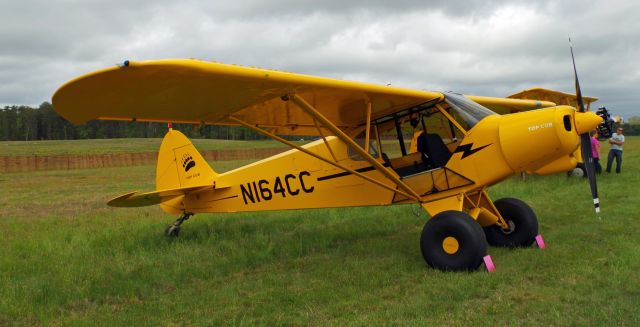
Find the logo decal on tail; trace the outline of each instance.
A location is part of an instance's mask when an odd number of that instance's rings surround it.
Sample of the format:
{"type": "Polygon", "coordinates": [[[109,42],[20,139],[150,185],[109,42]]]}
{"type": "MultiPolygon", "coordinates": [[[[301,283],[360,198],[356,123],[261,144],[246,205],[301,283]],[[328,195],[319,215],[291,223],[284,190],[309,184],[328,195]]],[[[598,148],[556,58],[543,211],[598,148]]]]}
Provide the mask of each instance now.
{"type": "Polygon", "coordinates": [[[187,153],[186,152],[183,156],[182,161],[182,165],[185,171],[186,172],[187,172],[192,168],[196,166],[196,164],[191,155],[187,153]]]}

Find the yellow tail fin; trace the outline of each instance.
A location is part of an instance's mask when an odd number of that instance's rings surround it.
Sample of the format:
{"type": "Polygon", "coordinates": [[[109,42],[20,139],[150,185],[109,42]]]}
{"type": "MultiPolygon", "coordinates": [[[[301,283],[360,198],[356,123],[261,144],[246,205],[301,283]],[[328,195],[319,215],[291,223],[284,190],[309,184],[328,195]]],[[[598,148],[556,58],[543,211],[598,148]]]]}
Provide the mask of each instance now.
{"type": "MultiPolygon", "coordinates": [[[[169,129],[162,142],[158,155],[156,175],[156,190],[165,190],[192,187],[213,185],[214,180],[218,174],[213,170],[187,137],[177,130],[169,129]]],[[[162,209],[166,212],[174,214],[180,213],[184,207],[182,204],[182,196],[172,200],[166,201],[160,204],[162,209]]]]}

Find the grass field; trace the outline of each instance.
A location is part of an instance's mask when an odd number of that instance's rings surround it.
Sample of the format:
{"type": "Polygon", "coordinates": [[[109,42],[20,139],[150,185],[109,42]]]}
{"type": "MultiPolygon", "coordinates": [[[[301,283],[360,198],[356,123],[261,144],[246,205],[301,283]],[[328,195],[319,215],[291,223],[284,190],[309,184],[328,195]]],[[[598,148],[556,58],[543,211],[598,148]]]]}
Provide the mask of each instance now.
{"type": "MultiPolygon", "coordinates": [[[[509,196],[526,200],[536,211],[547,247],[544,251],[534,248],[513,250],[490,248],[497,272],[446,273],[427,268],[419,252],[418,239],[427,216],[414,217],[411,206],[311,210],[244,214],[198,215],[184,224],[179,239],[165,239],[162,230],[174,220],[155,207],[135,209],[115,209],[104,205],[109,198],[134,189],[153,190],[154,167],[140,167],[2,174],[0,182],[0,325],[422,325],[539,325],[640,326],[640,223],[637,212],[640,158],[640,138],[627,137],[622,174],[603,175],[598,179],[603,213],[599,219],[594,216],[587,181],[561,175],[510,179],[489,190],[494,199],[509,196]]],[[[215,162],[214,169],[225,171],[246,162],[215,162]]],[[[609,146],[603,145],[604,157],[609,146]]]]}
{"type": "MultiPolygon", "coordinates": [[[[129,139],[104,139],[82,140],[56,140],[34,141],[0,141],[0,156],[34,156],[77,154],[131,153],[146,152],[153,152],[158,151],[162,138],[133,138],[129,139]]],[[[192,139],[192,141],[199,150],[214,150],[237,148],[266,148],[287,147],[281,143],[271,140],[245,141],[234,141],[210,139],[192,139]]],[[[298,142],[301,144],[305,142],[298,142]]]]}

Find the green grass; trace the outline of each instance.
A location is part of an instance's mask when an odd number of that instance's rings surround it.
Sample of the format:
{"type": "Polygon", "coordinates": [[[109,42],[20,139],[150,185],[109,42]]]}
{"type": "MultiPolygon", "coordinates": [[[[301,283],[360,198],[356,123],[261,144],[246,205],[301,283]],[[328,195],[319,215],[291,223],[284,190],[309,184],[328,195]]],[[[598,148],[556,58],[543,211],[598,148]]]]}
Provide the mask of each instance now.
{"type": "MultiPolygon", "coordinates": [[[[594,216],[587,181],[559,175],[508,180],[493,187],[490,192],[495,199],[507,196],[522,198],[535,209],[547,244],[545,251],[534,248],[513,250],[489,248],[498,270],[494,273],[445,273],[425,267],[417,243],[427,216],[414,217],[410,206],[400,206],[209,215],[197,215],[184,224],[179,239],[165,239],[163,229],[174,220],[156,208],[116,209],[105,206],[107,199],[130,190],[153,190],[154,167],[141,167],[3,174],[0,178],[0,325],[432,325],[579,325],[636,326],[640,324],[640,245],[638,241],[637,190],[640,180],[636,171],[640,165],[640,139],[629,137],[625,148],[623,173],[600,176],[599,183],[603,212],[600,220],[594,216]]],[[[224,171],[247,162],[223,162],[214,164],[215,170],[224,171]]],[[[609,146],[603,146],[603,157],[609,146]]]]}
{"type": "MultiPolygon", "coordinates": [[[[34,156],[77,154],[131,153],[146,152],[154,152],[158,150],[162,139],[158,138],[133,138],[131,139],[103,139],[81,140],[56,140],[34,141],[4,141],[0,142],[0,156],[34,156]]],[[[193,144],[200,150],[212,150],[238,148],[264,148],[287,147],[281,143],[271,140],[243,141],[235,141],[211,139],[192,139],[193,144]]],[[[302,144],[307,142],[297,142],[295,143],[302,144]]]]}

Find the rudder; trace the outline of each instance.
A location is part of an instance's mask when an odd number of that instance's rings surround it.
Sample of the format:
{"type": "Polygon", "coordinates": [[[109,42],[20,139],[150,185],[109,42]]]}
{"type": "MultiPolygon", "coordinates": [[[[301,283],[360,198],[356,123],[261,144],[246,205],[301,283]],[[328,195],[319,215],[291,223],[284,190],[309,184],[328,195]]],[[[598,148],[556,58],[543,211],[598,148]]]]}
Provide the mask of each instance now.
{"type": "MultiPolygon", "coordinates": [[[[212,185],[217,174],[209,165],[192,143],[185,135],[178,131],[170,128],[163,140],[158,153],[158,158],[156,172],[156,190],[163,190],[197,186],[212,185]]],[[[181,197],[173,200],[162,203],[161,208],[166,212],[176,214],[182,212],[184,208],[181,197]]]]}

